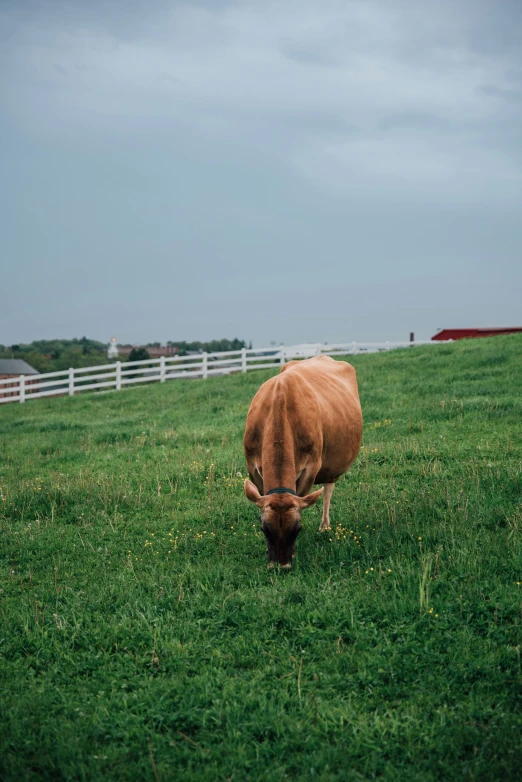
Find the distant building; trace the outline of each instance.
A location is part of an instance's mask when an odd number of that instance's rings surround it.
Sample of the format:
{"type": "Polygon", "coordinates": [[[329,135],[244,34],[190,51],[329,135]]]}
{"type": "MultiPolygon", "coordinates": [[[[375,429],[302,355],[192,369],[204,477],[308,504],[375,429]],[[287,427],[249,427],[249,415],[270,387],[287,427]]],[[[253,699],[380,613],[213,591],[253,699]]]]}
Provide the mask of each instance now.
{"type": "Polygon", "coordinates": [[[449,329],[442,329],[437,334],[432,337],[432,341],[455,340],[470,338],[476,338],[515,333],[522,332],[522,327],[495,327],[493,328],[471,328],[449,329]]]}
{"type": "Polygon", "coordinates": [[[27,378],[26,383],[30,384],[34,382],[28,376],[39,374],[37,370],[32,367],[22,359],[4,359],[0,358],[0,380],[13,378],[13,383],[0,383],[0,398],[4,398],[18,395],[19,387],[19,379],[22,374],[27,378]]]}
{"type": "Polygon", "coordinates": [[[162,356],[173,356],[178,354],[178,348],[175,346],[148,346],[136,345],[132,346],[128,345],[126,346],[118,346],[118,353],[128,356],[133,348],[144,347],[152,358],[158,358],[162,356]]]}
{"type": "Polygon", "coordinates": [[[178,348],[175,346],[145,346],[151,358],[158,358],[162,356],[173,356],[178,354],[178,348]]]}

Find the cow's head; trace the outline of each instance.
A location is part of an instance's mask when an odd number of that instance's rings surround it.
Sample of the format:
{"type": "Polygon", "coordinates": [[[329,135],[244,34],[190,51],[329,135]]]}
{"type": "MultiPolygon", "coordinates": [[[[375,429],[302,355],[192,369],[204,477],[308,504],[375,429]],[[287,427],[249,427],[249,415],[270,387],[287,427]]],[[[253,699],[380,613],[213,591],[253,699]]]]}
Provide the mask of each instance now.
{"type": "Polygon", "coordinates": [[[260,517],[261,527],[266,539],[269,564],[279,563],[282,567],[290,568],[297,538],[301,528],[301,510],[314,504],[323,492],[322,488],[304,497],[300,497],[287,493],[262,496],[251,481],[246,480],[244,484],[245,493],[248,499],[257,505],[260,510],[260,517]]]}

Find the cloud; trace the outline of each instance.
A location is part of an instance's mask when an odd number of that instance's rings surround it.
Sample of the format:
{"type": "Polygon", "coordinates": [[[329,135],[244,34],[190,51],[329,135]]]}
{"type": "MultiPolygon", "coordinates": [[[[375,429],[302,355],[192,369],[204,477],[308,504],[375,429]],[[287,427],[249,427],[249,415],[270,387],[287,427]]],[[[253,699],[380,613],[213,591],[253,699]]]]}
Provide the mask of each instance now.
{"type": "Polygon", "coordinates": [[[521,56],[510,44],[521,23],[522,11],[513,4],[509,18],[494,2],[400,2],[304,2],[262,3],[158,2],[145,13],[140,3],[68,2],[60,15],[52,3],[33,5],[34,16],[7,2],[2,17],[11,34],[2,58],[5,113],[27,135],[37,131],[62,138],[79,133],[88,125],[91,133],[104,133],[129,123],[151,136],[168,128],[211,140],[218,145],[228,143],[258,149],[261,142],[276,161],[286,157],[289,165],[322,188],[337,179],[328,173],[333,164],[365,175],[380,170],[400,179],[426,183],[431,199],[433,181],[467,180],[473,193],[480,183],[472,172],[485,171],[484,188],[496,174],[505,182],[507,167],[520,172],[520,154],[511,142],[502,143],[502,104],[517,108],[522,93],[512,80],[521,56]],[[501,35],[507,47],[494,49],[494,35],[501,35]]]}
{"type": "Polygon", "coordinates": [[[521,196],[522,68],[522,6],[510,0],[389,0],[263,0],[161,0],[145,5],[137,0],[85,0],[17,2],[6,0],[0,6],[0,112],[10,228],[17,232],[4,252],[35,269],[43,252],[57,275],[65,263],[102,269],[122,281],[128,264],[136,273],[144,256],[157,275],[182,258],[175,285],[196,291],[201,278],[233,287],[246,263],[262,295],[269,289],[258,269],[295,280],[285,265],[296,258],[304,274],[313,275],[317,256],[337,259],[346,243],[346,215],[358,217],[351,229],[357,255],[365,260],[356,271],[337,270],[340,279],[375,268],[386,249],[366,240],[373,227],[391,219],[390,242],[407,273],[425,239],[418,235],[415,248],[407,243],[411,222],[416,218],[428,237],[441,214],[467,214],[446,229],[463,265],[483,256],[484,241],[474,240],[473,214],[482,226],[485,213],[498,215],[490,230],[497,242],[512,236],[512,261],[518,258],[517,226],[498,216],[515,214],[521,196]]]}
{"type": "Polygon", "coordinates": [[[502,88],[494,85],[480,85],[478,89],[485,95],[501,99],[510,102],[518,103],[522,101],[522,90],[502,88]]]}
{"type": "Polygon", "coordinates": [[[462,203],[487,202],[493,198],[515,202],[519,198],[522,185],[522,169],[512,167],[509,157],[501,152],[471,143],[468,135],[463,135],[450,143],[445,143],[433,136],[420,135],[415,132],[408,133],[387,133],[384,138],[379,134],[370,134],[343,142],[326,144],[322,143],[311,144],[295,152],[294,162],[302,174],[326,189],[364,199],[415,201],[421,198],[427,204],[446,202],[462,203]]]}

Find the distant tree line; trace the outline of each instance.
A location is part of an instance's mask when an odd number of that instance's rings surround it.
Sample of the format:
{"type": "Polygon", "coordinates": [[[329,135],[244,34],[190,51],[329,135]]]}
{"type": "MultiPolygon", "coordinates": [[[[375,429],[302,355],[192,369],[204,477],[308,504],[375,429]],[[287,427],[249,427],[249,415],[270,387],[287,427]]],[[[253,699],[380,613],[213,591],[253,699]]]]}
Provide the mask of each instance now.
{"type": "Polygon", "coordinates": [[[43,373],[57,371],[72,367],[77,368],[110,363],[107,357],[107,344],[83,337],[79,339],[36,340],[28,344],[16,344],[9,346],[0,345],[0,358],[14,358],[23,359],[36,370],[43,373]]]}
{"type": "MultiPolygon", "coordinates": [[[[85,337],[78,339],[37,340],[27,344],[16,344],[9,346],[0,345],[0,358],[16,358],[24,360],[35,369],[42,373],[63,370],[72,367],[76,368],[107,364],[113,362],[107,358],[107,344],[85,337]]],[[[166,344],[177,348],[181,356],[194,352],[220,352],[240,349],[248,347],[245,340],[231,339],[212,340],[207,342],[195,341],[191,342],[181,341],[176,342],[170,341],[166,344]]],[[[160,347],[162,343],[156,342],[143,346],[134,348],[128,356],[127,361],[149,359],[147,348],[160,347]]]]}

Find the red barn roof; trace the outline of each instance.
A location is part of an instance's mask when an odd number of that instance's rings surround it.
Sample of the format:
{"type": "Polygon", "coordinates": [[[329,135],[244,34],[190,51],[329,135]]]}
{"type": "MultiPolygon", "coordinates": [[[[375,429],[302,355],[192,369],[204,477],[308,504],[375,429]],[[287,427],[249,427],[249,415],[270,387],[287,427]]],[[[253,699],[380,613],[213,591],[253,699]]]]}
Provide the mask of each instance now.
{"type": "Polygon", "coordinates": [[[433,336],[431,340],[456,340],[468,338],[475,338],[522,332],[522,327],[494,327],[492,328],[469,328],[447,329],[443,329],[433,336]]]}

